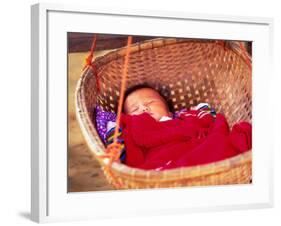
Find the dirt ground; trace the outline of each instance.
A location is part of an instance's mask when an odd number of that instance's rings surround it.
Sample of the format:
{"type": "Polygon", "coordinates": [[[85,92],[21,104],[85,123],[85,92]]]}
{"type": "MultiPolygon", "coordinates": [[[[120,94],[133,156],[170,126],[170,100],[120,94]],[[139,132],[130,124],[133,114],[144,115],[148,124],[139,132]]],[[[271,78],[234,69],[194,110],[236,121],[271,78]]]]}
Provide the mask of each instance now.
{"type": "MultiPolygon", "coordinates": [[[[96,191],[113,190],[114,188],[107,182],[98,162],[91,153],[86,143],[82,134],[75,114],[74,95],[76,85],[78,80],[81,75],[81,69],[84,63],[84,60],[88,53],[68,53],[68,111],[69,112],[68,117],[69,128],[68,133],[69,140],[68,141],[68,191],[71,192],[96,191]]],[[[97,52],[96,56],[106,53],[104,52],[97,52]]]]}

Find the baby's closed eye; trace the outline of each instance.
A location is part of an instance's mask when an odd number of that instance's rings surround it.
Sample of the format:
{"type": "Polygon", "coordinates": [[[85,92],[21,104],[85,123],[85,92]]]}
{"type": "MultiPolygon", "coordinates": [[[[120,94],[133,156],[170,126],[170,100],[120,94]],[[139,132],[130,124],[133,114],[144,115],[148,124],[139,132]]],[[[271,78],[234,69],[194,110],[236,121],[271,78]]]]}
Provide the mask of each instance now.
{"type": "Polygon", "coordinates": [[[130,112],[131,113],[133,113],[139,110],[139,107],[138,106],[133,108],[132,109],[130,112]]]}

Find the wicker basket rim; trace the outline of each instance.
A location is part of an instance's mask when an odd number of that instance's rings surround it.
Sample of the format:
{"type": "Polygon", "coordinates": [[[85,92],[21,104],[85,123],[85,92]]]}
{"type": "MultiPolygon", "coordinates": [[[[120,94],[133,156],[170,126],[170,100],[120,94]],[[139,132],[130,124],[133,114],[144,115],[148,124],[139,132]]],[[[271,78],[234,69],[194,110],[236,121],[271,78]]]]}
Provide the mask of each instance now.
{"type": "MultiPolygon", "coordinates": [[[[193,43],[203,42],[206,43],[216,43],[216,40],[210,39],[200,39],[178,38],[155,38],[153,39],[147,40],[139,42],[137,42],[131,45],[130,50],[131,53],[155,48],[163,46],[173,45],[186,42],[193,43]],[[151,43],[151,45],[147,44],[151,43]]],[[[123,58],[125,55],[126,45],[125,47],[121,47],[109,52],[102,56],[97,57],[92,63],[99,64],[106,64],[110,62],[119,58],[123,58]]],[[[229,45],[228,48],[241,57],[246,63],[246,61],[250,61],[251,63],[252,59],[248,52],[244,52],[243,52],[237,42],[238,41],[227,41],[233,45],[229,45]],[[244,53],[243,55],[242,52],[244,53]]]]}
{"type": "Polygon", "coordinates": [[[124,164],[119,163],[115,162],[112,165],[112,169],[119,172],[117,174],[128,174],[128,173],[136,175],[142,175],[146,174],[148,178],[157,180],[158,181],[162,179],[166,181],[176,179],[172,176],[178,175],[182,178],[194,178],[200,176],[200,177],[215,174],[226,171],[234,167],[236,167],[242,164],[248,163],[252,161],[252,150],[246,152],[230,158],[215,162],[193,166],[182,167],[160,171],[152,170],[146,170],[130,167],[124,164]],[[131,172],[133,170],[135,172],[131,172]]]}

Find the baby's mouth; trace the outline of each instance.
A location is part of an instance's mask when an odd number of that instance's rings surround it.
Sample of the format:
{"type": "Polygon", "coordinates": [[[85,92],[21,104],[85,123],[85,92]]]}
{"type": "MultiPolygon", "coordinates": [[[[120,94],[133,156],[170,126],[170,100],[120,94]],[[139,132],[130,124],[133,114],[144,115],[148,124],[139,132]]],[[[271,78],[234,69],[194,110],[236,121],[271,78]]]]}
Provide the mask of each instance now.
{"type": "Polygon", "coordinates": [[[160,119],[159,117],[156,117],[158,116],[153,113],[149,113],[149,115],[157,121],[161,120],[160,119]]]}
{"type": "Polygon", "coordinates": [[[145,113],[149,114],[151,117],[154,117],[154,113],[147,111],[145,113]]]}
{"type": "Polygon", "coordinates": [[[155,118],[155,114],[153,113],[149,113],[150,116],[154,118],[155,118]]]}

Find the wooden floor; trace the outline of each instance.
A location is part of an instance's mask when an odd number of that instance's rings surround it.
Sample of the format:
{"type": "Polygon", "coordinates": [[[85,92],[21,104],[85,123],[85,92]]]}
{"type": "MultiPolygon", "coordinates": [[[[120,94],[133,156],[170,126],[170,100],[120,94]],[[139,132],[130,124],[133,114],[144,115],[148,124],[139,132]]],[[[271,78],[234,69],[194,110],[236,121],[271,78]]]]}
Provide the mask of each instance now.
{"type": "MultiPolygon", "coordinates": [[[[75,88],[78,80],[81,74],[81,69],[83,65],[84,60],[88,53],[69,53],[68,56],[68,91],[69,121],[69,129],[68,133],[69,137],[68,152],[68,191],[71,192],[94,191],[108,190],[112,190],[114,189],[106,180],[101,169],[99,164],[92,155],[89,150],[82,134],[77,120],[75,115],[74,94],[75,88]]],[[[97,52],[97,56],[105,53],[103,52],[97,52]]]]}

